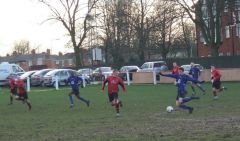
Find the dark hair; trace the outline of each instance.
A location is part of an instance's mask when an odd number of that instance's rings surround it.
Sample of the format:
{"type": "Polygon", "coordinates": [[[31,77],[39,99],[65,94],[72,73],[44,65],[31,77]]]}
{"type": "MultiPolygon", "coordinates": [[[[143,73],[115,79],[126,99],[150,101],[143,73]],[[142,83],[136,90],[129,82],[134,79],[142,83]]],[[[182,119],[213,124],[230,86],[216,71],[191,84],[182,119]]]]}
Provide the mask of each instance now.
{"type": "Polygon", "coordinates": [[[181,67],[178,69],[184,71],[184,69],[185,68],[181,67]]]}

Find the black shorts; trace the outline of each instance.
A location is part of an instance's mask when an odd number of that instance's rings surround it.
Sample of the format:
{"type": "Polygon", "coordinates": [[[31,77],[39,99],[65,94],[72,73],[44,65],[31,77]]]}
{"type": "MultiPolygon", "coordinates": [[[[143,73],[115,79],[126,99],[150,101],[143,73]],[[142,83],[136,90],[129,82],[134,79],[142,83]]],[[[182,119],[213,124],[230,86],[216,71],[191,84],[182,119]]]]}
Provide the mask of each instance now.
{"type": "Polygon", "coordinates": [[[26,93],[22,94],[16,94],[17,97],[18,95],[20,99],[24,99],[25,100],[26,99],[27,101],[28,97],[28,94],[26,93]]]}
{"type": "Polygon", "coordinates": [[[11,89],[10,88],[10,92],[14,95],[16,95],[17,91],[17,89],[15,88],[11,89]]]}
{"type": "Polygon", "coordinates": [[[80,94],[79,90],[74,90],[76,91],[71,91],[70,94],[80,95],[78,94],[80,94]]]}
{"type": "Polygon", "coordinates": [[[108,94],[109,100],[109,102],[112,102],[113,100],[118,98],[118,93],[110,93],[108,94]]]}
{"type": "Polygon", "coordinates": [[[184,98],[186,94],[186,91],[179,91],[178,89],[178,93],[176,99],[177,100],[179,100],[179,98],[184,98]]]}
{"type": "Polygon", "coordinates": [[[219,89],[220,89],[221,85],[221,81],[219,80],[215,80],[212,84],[212,88],[219,89]]]}

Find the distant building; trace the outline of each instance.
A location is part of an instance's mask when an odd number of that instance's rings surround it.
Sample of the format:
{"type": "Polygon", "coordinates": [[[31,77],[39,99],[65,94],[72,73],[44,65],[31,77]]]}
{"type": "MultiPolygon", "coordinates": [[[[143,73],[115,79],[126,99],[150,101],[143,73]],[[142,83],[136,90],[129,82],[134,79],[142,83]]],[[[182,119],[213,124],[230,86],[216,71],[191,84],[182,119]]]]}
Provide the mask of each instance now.
{"type": "Polygon", "coordinates": [[[34,49],[33,49],[30,54],[19,55],[15,53],[12,53],[14,54],[10,56],[0,57],[0,62],[6,62],[19,64],[25,71],[38,69],[49,68],[68,68],[75,67],[75,58],[73,53],[62,54],[60,51],[58,55],[52,55],[49,48],[47,51],[42,53],[39,53],[37,54],[34,49]]]}
{"type": "MultiPolygon", "coordinates": [[[[219,56],[225,56],[240,55],[240,0],[233,0],[233,4],[231,7],[229,4],[229,0],[225,0],[225,7],[223,11],[222,10],[222,15],[221,19],[222,23],[221,29],[222,33],[222,42],[221,46],[219,50],[219,56]]],[[[207,47],[205,42],[201,34],[201,31],[200,31],[197,26],[197,33],[196,31],[197,41],[197,54],[199,57],[203,57],[210,56],[211,53],[210,48],[207,47]]],[[[207,10],[206,7],[205,8],[203,4],[202,11],[207,10]]],[[[207,2],[205,1],[207,0],[203,0],[203,3],[207,2]]]]}

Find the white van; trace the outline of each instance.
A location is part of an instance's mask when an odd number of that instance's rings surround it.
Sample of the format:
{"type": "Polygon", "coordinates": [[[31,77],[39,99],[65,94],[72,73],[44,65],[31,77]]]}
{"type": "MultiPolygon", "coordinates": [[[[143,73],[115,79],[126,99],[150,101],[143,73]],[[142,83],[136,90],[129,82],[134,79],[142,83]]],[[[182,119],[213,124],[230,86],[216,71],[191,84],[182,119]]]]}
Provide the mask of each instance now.
{"type": "Polygon", "coordinates": [[[23,73],[24,72],[25,72],[19,65],[15,64],[10,64],[7,62],[2,62],[0,65],[0,85],[6,85],[8,84],[8,80],[7,79],[10,74],[14,74],[18,75],[23,73]]]}
{"type": "Polygon", "coordinates": [[[141,69],[137,71],[140,72],[153,72],[154,69],[156,72],[156,73],[160,73],[158,72],[165,70],[163,71],[167,70],[166,62],[164,61],[156,61],[152,62],[146,62],[139,68],[141,69]]]}

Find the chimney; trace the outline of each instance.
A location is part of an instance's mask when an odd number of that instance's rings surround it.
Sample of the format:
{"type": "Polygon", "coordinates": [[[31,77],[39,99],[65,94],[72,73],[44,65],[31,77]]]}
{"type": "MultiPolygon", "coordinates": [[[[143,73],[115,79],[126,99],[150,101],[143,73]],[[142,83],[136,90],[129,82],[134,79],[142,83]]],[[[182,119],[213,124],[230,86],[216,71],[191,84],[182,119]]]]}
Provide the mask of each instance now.
{"type": "Polygon", "coordinates": [[[59,52],[59,56],[63,56],[62,52],[59,52]]]}
{"type": "Polygon", "coordinates": [[[35,49],[32,49],[31,52],[31,54],[36,54],[35,49]]]}
{"type": "Polygon", "coordinates": [[[51,53],[50,49],[47,49],[47,54],[50,55],[51,53]]]}

